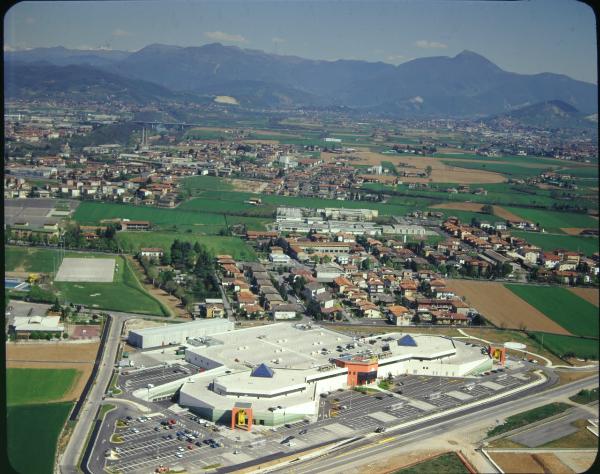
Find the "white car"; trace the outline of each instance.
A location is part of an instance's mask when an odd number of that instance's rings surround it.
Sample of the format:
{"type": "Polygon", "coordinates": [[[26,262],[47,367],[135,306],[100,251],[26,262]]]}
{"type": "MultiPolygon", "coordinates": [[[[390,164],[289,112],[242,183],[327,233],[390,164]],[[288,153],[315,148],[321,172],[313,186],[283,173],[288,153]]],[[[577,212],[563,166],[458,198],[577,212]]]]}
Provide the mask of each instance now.
{"type": "Polygon", "coordinates": [[[181,458],[183,457],[183,454],[181,452],[177,452],[179,453],[176,453],[176,457],[181,458]]]}

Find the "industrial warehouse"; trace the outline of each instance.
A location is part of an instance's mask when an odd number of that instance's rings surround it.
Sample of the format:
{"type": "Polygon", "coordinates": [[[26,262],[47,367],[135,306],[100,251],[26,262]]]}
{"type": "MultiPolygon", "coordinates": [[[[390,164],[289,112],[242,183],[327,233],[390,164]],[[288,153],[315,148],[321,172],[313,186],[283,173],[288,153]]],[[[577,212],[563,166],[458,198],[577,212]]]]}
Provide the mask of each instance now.
{"type": "MultiPolygon", "coordinates": [[[[394,333],[362,338],[352,337],[313,325],[279,323],[266,326],[227,331],[206,333],[201,338],[189,339],[185,353],[185,361],[200,371],[186,379],[142,390],[134,394],[140,398],[163,399],[179,390],[179,404],[208,420],[250,430],[253,424],[271,426],[315,416],[318,411],[319,396],[324,393],[371,383],[380,378],[404,374],[461,377],[478,374],[492,369],[492,358],[479,346],[474,346],[443,336],[413,335],[394,333]]],[[[204,321],[195,323],[195,335],[199,329],[204,321]]]]}

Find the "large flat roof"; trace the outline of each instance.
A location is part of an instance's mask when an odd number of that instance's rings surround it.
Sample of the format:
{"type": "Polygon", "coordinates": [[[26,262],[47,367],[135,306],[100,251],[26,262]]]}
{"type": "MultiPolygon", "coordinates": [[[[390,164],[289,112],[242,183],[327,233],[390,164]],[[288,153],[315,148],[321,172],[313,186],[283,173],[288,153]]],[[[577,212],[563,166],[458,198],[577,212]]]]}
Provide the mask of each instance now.
{"type": "Polygon", "coordinates": [[[199,328],[219,328],[231,322],[225,319],[219,318],[213,319],[205,319],[192,321],[184,323],[168,323],[162,326],[148,328],[135,330],[131,330],[130,333],[136,334],[142,336],[148,336],[164,334],[166,332],[179,332],[199,328]]]}

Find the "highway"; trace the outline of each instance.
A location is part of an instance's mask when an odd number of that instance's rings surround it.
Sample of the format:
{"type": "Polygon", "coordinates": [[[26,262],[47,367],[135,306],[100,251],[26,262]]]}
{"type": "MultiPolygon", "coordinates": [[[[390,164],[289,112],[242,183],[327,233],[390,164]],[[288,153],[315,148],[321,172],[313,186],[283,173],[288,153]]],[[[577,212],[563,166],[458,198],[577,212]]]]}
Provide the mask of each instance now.
{"type": "Polygon", "coordinates": [[[337,473],[348,470],[350,466],[356,467],[372,462],[379,461],[383,458],[392,456],[394,449],[415,445],[415,449],[423,449],[423,441],[437,436],[455,431],[459,428],[488,422],[491,427],[496,420],[517,412],[524,411],[547,403],[556,398],[574,394],[580,389],[598,386],[598,375],[590,377],[541,392],[535,392],[524,397],[521,392],[508,397],[495,405],[484,407],[475,407],[457,415],[452,415],[425,422],[419,425],[396,431],[391,430],[386,433],[370,439],[365,439],[354,443],[338,451],[312,460],[300,461],[292,467],[288,465],[279,469],[265,470],[259,472],[284,472],[298,474],[310,474],[337,473]]]}

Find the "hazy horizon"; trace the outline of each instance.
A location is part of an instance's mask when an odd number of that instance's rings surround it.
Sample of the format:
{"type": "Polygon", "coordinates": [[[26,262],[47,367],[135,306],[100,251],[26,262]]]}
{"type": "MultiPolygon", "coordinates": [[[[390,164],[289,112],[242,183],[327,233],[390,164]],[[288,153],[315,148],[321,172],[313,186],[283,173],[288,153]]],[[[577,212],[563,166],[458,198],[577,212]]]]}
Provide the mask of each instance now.
{"type": "Polygon", "coordinates": [[[167,2],[158,1],[88,2],[23,2],[15,5],[5,15],[4,51],[60,46],[70,49],[137,51],[148,45],[157,43],[185,47],[214,43],[315,60],[358,60],[399,64],[418,58],[436,56],[454,56],[464,50],[470,50],[485,57],[504,70],[523,74],[556,73],[597,85],[595,17],[591,8],[574,0],[560,0],[517,2],[440,1],[284,1],[209,1],[175,0],[167,2]]]}

